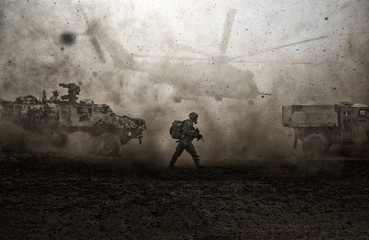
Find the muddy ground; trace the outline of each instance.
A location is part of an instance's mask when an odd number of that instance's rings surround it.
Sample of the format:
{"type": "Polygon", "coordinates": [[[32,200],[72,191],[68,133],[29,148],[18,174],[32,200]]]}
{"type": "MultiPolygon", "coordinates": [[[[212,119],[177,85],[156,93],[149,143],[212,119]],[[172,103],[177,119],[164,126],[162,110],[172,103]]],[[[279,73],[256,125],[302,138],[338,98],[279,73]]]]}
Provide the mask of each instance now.
{"type": "Polygon", "coordinates": [[[0,239],[306,239],[369,239],[369,159],[348,158],[317,160],[299,166],[291,162],[280,162],[274,159],[261,162],[248,160],[238,164],[209,165],[203,169],[197,170],[190,167],[179,167],[173,171],[151,162],[134,161],[121,163],[119,158],[62,157],[51,154],[38,154],[25,151],[9,151],[2,149],[0,156],[1,179],[0,186],[0,239]]]}

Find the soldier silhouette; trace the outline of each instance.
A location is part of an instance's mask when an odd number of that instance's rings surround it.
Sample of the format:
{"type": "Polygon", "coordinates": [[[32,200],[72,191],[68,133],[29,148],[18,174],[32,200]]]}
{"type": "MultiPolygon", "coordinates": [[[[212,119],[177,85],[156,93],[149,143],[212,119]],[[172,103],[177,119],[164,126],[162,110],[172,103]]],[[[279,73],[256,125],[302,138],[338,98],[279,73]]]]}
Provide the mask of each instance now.
{"type": "Polygon", "coordinates": [[[181,132],[179,138],[177,147],[170,161],[169,167],[170,169],[174,169],[174,165],[178,158],[183,152],[185,150],[192,156],[193,160],[195,163],[197,168],[201,168],[199,161],[200,161],[199,156],[198,156],[195,148],[192,142],[194,138],[197,138],[198,140],[202,139],[202,136],[197,128],[195,129],[193,125],[193,124],[197,124],[198,116],[198,114],[192,111],[189,115],[189,119],[183,121],[181,127],[181,132]]]}
{"type": "Polygon", "coordinates": [[[59,92],[56,90],[53,91],[53,96],[50,97],[50,102],[54,103],[59,101],[58,96],[59,96],[59,92]]]}
{"type": "Polygon", "coordinates": [[[46,102],[46,97],[47,99],[46,92],[44,89],[42,92],[42,103],[45,104],[46,102]]]}

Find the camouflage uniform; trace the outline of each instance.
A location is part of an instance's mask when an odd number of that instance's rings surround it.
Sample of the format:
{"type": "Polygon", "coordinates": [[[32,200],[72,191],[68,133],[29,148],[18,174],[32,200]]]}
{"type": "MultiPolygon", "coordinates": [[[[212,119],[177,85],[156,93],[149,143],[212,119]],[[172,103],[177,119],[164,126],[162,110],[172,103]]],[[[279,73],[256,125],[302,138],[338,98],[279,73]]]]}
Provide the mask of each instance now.
{"type": "Polygon", "coordinates": [[[44,89],[42,92],[42,103],[45,104],[46,102],[46,92],[44,89]]]}
{"type": "Polygon", "coordinates": [[[188,119],[183,122],[182,129],[182,133],[180,139],[178,140],[178,144],[176,150],[173,155],[170,162],[169,166],[172,170],[174,167],[174,165],[178,158],[183,152],[185,150],[191,155],[198,169],[199,168],[200,168],[199,160],[200,160],[198,155],[193,144],[192,145],[192,140],[195,138],[199,138],[200,136],[199,131],[193,127],[194,120],[188,119]]]}
{"type": "Polygon", "coordinates": [[[54,103],[59,101],[58,97],[59,95],[58,91],[54,90],[56,91],[53,91],[53,96],[50,97],[50,102],[54,103]]]}

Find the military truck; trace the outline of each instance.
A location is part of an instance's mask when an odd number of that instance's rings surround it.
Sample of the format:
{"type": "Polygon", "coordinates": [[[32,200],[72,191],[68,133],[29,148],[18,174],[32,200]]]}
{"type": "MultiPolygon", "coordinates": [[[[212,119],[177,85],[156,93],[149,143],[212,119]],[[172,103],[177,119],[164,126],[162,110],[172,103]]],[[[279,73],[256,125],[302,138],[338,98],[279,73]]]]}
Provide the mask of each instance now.
{"type": "Polygon", "coordinates": [[[360,144],[368,144],[369,136],[369,106],[363,104],[344,102],[339,104],[329,105],[296,105],[282,106],[282,122],[283,126],[294,129],[294,139],[293,148],[297,148],[297,141],[301,139],[303,152],[308,155],[322,155],[334,144],[345,145],[360,144]]]}
{"type": "Polygon", "coordinates": [[[133,118],[126,116],[117,116],[107,104],[95,104],[91,99],[83,99],[77,102],[80,87],[74,83],[63,84],[58,85],[68,89],[68,94],[62,96],[58,100],[58,92],[54,90],[54,96],[50,100],[46,100],[46,92],[43,91],[42,101],[31,95],[16,98],[14,102],[10,101],[0,100],[0,121],[10,121],[30,131],[44,132],[55,133],[65,139],[69,133],[80,131],[85,132],[96,138],[96,146],[91,146],[91,151],[104,155],[111,155],[118,154],[120,146],[125,144],[132,139],[137,139],[141,144],[143,137],[142,133],[146,130],[145,120],[138,118],[133,118]]]}

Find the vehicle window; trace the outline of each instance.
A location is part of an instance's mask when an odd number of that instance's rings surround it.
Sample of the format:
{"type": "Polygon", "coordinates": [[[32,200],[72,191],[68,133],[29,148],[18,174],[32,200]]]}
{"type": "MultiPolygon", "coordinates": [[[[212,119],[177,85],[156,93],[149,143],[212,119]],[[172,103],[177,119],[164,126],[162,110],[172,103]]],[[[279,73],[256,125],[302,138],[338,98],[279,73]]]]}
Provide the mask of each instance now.
{"type": "Polygon", "coordinates": [[[364,116],[369,117],[369,110],[367,109],[360,109],[359,112],[359,116],[364,116]]]}

